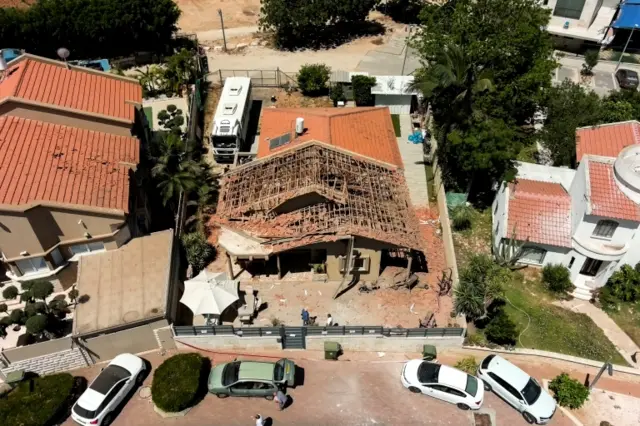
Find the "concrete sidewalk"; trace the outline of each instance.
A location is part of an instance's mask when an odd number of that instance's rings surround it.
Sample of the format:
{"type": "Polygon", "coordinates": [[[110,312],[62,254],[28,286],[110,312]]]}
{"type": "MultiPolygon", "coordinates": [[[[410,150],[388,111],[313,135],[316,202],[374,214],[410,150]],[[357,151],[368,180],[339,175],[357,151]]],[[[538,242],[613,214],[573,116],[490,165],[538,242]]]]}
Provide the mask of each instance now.
{"type": "Polygon", "coordinates": [[[640,352],[640,349],[626,333],[603,311],[592,304],[578,299],[559,302],[558,305],[570,310],[588,315],[603,332],[607,337],[616,347],[618,351],[630,365],[636,368],[640,368],[640,366],[632,360],[631,356],[637,352],[640,352]]]}
{"type": "Polygon", "coordinates": [[[427,186],[427,179],[425,166],[423,158],[423,145],[410,143],[407,138],[413,131],[410,115],[402,113],[399,117],[400,121],[401,137],[397,138],[398,143],[404,166],[404,173],[413,206],[416,207],[429,205],[429,196],[427,186]]]}

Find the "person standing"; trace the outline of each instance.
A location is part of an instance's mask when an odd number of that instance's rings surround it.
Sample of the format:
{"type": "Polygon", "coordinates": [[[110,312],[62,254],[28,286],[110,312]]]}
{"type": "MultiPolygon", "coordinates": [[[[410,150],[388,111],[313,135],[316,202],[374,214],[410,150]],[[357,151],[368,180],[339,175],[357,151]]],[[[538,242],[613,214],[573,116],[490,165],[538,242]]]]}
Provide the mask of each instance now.
{"type": "Polygon", "coordinates": [[[258,426],[265,426],[265,422],[261,415],[260,414],[256,414],[256,415],[252,417],[255,421],[255,425],[258,426]]]}
{"type": "Polygon", "coordinates": [[[326,326],[331,327],[333,324],[333,319],[330,313],[327,315],[326,326]]]}
{"type": "Polygon", "coordinates": [[[278,404],[280,412],[281,411],[285,408],[285,406],[288,398],[287,397],[285,393],[280,389],[278,389],[274,394],[274,401],[278,404]]]}
{"type": "Polygon", "coordinates": [[[310,317],[309,313],[306,307],[302,309],[301,316],[303,322],[303,326],[308,326],[310,317]]]}

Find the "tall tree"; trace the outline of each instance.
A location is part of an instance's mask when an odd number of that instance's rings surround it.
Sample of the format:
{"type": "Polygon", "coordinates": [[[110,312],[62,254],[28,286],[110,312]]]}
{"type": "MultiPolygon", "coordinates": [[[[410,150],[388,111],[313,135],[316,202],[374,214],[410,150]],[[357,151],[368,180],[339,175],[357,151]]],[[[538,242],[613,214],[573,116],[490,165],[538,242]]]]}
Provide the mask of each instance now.
{"type": "MultiPolygon", "coordinates": [[[[542,89],[551,87],[551,72],[557,66],[552,57],[553,51],[550,36],[542,29],[548,24],[550,13],[535,0],[454,0],[443,6],[427,5],[421,12],[422,24],[412,43],[420,54],[427,70],[434,63],[440,62],[444,45],[448,51],[455,45],[462,53],[467,69],[478,78],[480,72],[490,75],[493,90],[465,94],[471,98],[463,110],[471,110],[486,117],[502,121],[521,137],[532,137],[522,132],[531,121],[541,97],[542,89]]],[[[460,157],[473,157],[472,153],[463,148],[453,151],[448,150],[446,145],[450,140],[448,133],[458,128],[459,135],[478,133],[473,128],[484,121],[460,112],[460,106],[454,101],[460,93],[441,91],[427,98],[432,106],[434,120],[440,131],[436,133],[439,151],[456,152],[442,161],[447,185],[465,190],[472,175],[456,169],[460,157]]],[[[510,171],[513,152],[517,153],[521,140],[516,138],[514,145],[504,152],[505,163],[495,170],[504,178],[510,171]]],[[[481,170],[483,165],[479,164],[471,169],[481,170]]],[[[443,160],[442,154],[438,153],[439,160],[443,160]]]]}

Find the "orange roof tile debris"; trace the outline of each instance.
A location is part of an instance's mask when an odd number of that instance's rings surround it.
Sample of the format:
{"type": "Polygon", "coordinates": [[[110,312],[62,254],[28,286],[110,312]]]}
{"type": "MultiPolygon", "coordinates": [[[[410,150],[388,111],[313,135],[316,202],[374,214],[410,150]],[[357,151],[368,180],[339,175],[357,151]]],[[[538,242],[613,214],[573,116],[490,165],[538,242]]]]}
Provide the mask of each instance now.
{"type": "Polygon", "coordinates": [[[0,204],[17,206],[49,202],[113,209],[129,212],[130,167],[140,162],[140,146],[137,138],[119,136],[10,116],[2,116],[0,120],[0,204]]]}
{"type": "Polygon", "coordinates": [[[375,160],[381,161],[403,169],[403,165],[388,107],[357,107],[355,108],[264,108],[262,114],[260,128],[260,138],[257,157],[262,158],[277,152],[288,149],[307,141],[317,140],[375,160]],[[288,133],[292,135],[292,141],[275,149],[270,149],[270,140],[288,133]],[[295,124],[298,117],[303,118],[305,131],[302,135],[295,137],[295,124]]]}
{"type": "Polygon", "coordinates": [[[111,74],[80,67],[72,67],[68,70],[64,63],[30,55],[23,56],[11,62],[4,79],[0,81],[0,103],[10,97],[29,102],[35,102],[92,114],[100,115],[119,120],[133,122],[135,118],[135,104],[142,104],[142,88],[138,82],[111,74]]]}
{"type": "Polygon", "coordinates": [[[394,167],[362,158],[324,143],[314,141],[302,144],[233,169],[223,177],[216,214],[209,223],[214,226],[224,225],[241,231],[261,240],[274,253],[319,242],[335,241],[351,235],[377,240],[397,247],[423,250],[424,246],[414,211],[410,204],[407,186],[401,171],[394,167]]]}
{"type": "Polygon", "coordinates": [[[629,122],[615,123],[577,129],[576,132],[576,157],[578,162],[582,161],[583,155],[594,155],[610,157],[615,157],[627,146],[640,143],[640,123],[636,121],[629,122]]]}
{"type": "Polygon", "coordinates": [[[591,214],[604,217],[636,221],[640,221],[640,207],[624,194],[619,188],[614,177],[613,160],[599,159],[589,156],[588,158],[588,172],[591,210],[591,214]]]}
{"type": "Polygon", "coordinates": [[[0,8],[19,8],[17,9],[27,8],[36,3],[37,0],[0,0],[0,8]]]}
{"type": "Polygon", "coordinates": [[[571,200],[569,194],[560,184],[521,179],[509,184],[510,195],[509,199],[507,225],[506,233],[510,238],[515,226],[515,233],[518,240],[563,247],[571,247],[571,200]]]}

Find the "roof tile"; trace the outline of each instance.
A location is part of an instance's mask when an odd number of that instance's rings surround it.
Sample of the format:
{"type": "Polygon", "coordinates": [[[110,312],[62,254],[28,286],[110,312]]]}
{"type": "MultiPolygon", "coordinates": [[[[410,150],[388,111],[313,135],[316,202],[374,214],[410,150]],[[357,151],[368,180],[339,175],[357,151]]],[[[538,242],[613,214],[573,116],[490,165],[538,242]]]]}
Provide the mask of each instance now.
{"type": "Polygon", "coordinates": [[[78,67],[72,67],[68,69],[61,63],[30,56],[21,60],[17,59],[9,65],[8,74],[0,83],[0,102],[6,97],[13,97],[35,102],[91,113],[133,122],[135,118],[135,108],[132,103],[142,103],[142,88],[137,82],[123,79],[110,74],[78,67]]]}
{"type": "Polygon", "coordinates": [[[623,122],[597,126],[581,128],[576,130],[576,158],[579,163],[585,155],[594,155],[610,157],[615,157],[627,146],[640,143],[640,123],[636,122],[623,122]]]}
{"type": "Polygon", "coordinates": [[[258,149],[257,157],[262,158],[279,151],[285,150],[311,140],[317,140],[357,154],[403,168],[403,165],[389,111],[387,107],[359,107],[357,108],[268,108],[263,110],[260,128],[261,134],[258,149]],[[284,146],[271,150],[269,146],[269,139],[295,132],[295,122],[298,117],[304,118],[305,132],[284,146]]]}
{"type": "Polygon", "coordinates": [[[560,184],[520,179],[516,182],[509,184],[510,196],[508,207],[507,234],[509,236],[514,229],[518,240],[526,240],[535,243],[564,247],[571,247],[571,200],[569,194],[560,184]]]}
{"type": "Polygon", "coordinates": [[[619,188],[614,178],[613,161],[606,161],[597,159],[592,157],[588,157],[588,170],[590,194],[591,214],[599,216],[624,220],[640,221],[640,207],[625,195],[619,188]]]}
{"type": "Polygon", "coordinates": [[[2,116],[0,120],[0,204],[11,205],[23,205],[41,202],[55,202],[121,210],[128,213],[129,197],[129,176],[130,166],[122,163],[136,164],[140,161],[139,142],[136,138],[119,136],[10,116],[2,116]]]}

